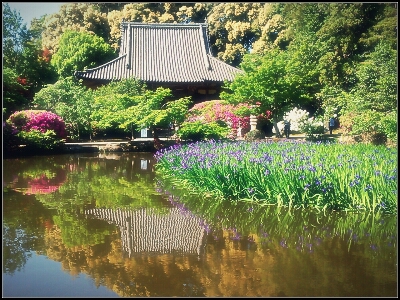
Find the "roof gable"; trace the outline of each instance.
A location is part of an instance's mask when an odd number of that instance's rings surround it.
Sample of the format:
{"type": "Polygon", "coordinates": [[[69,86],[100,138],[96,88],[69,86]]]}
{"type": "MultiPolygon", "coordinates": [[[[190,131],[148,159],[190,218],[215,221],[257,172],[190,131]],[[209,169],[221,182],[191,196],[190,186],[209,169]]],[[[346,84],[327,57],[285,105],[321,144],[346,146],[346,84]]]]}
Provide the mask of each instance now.
{"type": "Polygon", "coordinates": [[[121,26],[121,44],[119,57],[96,68],[75,72],[75,76],[80,78],[104,80],[121,79],[135,77],[147,82],[168,83],[190,82],[195,83],[212,81],[217,82],[232,81],[237,73],[243,72],[215,58],[210,53],[206,24],[202,23],[182,24],[171,24],[123,22],[121,26]]]}

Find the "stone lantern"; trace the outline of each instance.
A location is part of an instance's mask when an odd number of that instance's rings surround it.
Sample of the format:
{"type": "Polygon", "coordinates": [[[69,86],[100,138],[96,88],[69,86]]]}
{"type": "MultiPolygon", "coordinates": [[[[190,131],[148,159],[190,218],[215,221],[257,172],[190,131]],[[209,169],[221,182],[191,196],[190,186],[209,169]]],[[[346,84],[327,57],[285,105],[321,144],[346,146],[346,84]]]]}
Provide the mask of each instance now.
{"type": "Polygon", "coordinates": [[[250,131],[252,131],[256,130],[257,122],[257,117],[254,115],[250,115],[250,131]]]}

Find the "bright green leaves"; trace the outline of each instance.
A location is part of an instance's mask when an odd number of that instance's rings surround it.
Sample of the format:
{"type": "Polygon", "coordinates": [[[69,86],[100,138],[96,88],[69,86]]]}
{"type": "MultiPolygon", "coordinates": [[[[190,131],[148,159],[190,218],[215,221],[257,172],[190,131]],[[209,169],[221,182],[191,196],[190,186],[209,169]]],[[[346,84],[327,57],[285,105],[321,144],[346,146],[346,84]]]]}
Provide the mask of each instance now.
{"type": "MultiPolygon", "coordinates": [[[[237,76],[233,82],[226,84],[228,91],[221,93],[221,98],[235,104],[243,102],[258,106],[261,112],[269,110],[276,116],[282,116],[288,106],[293,104],[300,100],[298,93],[298,88],[304,78],[300,76],[295,77],[291,71],[292,67],[290,53],[278,50],[271,50],[263,56],[255,54],[246,55],[242,64],[243,69],[247,70],[246,74],[237,76]]],[[[302,73],[298,72],[299,76],[302,73]]]]}
{"type": "Polygon", "coordinates": [[[74,72],[97,66],[108,61],[114,57],[114,51],[104,40],[104,39],[95,35],[84,32],[70,31],[65,31],[60,38],[59,47],[57,51],[53,56],[51,63],[56,69],[58,74],[62,77],[72,76],[74,72]]]}
{"type": "Polygon", "coordinates": [[[94,105],[91,117],[94,121],[95,126],[100,129],[114,128],[131,129],[134,127],[137,129],[147,128],[172,123],[181,123],[187,114],[190,98],[184,98],[172,101],[168,101],[172,96],[170,89],[159,88],[154,91],[147,90],[143,83],[135,79],[127,79],[117,82],[113,82],[109,85],[100,88],[94,92],[94,105]]]}

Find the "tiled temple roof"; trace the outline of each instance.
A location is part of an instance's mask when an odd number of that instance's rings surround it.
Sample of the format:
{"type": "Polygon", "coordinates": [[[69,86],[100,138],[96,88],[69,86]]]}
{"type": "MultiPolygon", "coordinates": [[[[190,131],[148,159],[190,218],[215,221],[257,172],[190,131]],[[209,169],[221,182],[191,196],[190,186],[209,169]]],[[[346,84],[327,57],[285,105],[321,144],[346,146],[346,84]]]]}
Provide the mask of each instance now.
{"type": "Polygon", "coordinates": [[[122,33],[119,57],[98,67],[75,72],[76,78],[99,80],[117,80],[134,77],[146,82],[161,83],[192,83],[232,81],[236,74],[244,72],[212,56],[209,45],[206,27],[204,23],[186,24],[152,24],[128,22],[122,22],[121,27],[122,33]]]}

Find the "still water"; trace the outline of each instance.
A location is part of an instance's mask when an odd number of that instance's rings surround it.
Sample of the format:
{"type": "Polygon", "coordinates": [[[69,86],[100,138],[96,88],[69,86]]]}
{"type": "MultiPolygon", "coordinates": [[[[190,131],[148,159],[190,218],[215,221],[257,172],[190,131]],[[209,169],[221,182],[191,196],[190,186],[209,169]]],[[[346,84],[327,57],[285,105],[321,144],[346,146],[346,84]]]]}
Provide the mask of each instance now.
{"type": "Polygon", "coordinates": [[[188,297],[255,297],[397,297],[397,216],[345,213],[317,214],[305,211],[287,211],[275,207],[254,205],[250,203],[236,204],[219,203],[212,199],[176,189],[160,179],[154,172],[154,160],[151,153],[82,154],[34,157],[3,160],[3,297],[188,297]]]}

